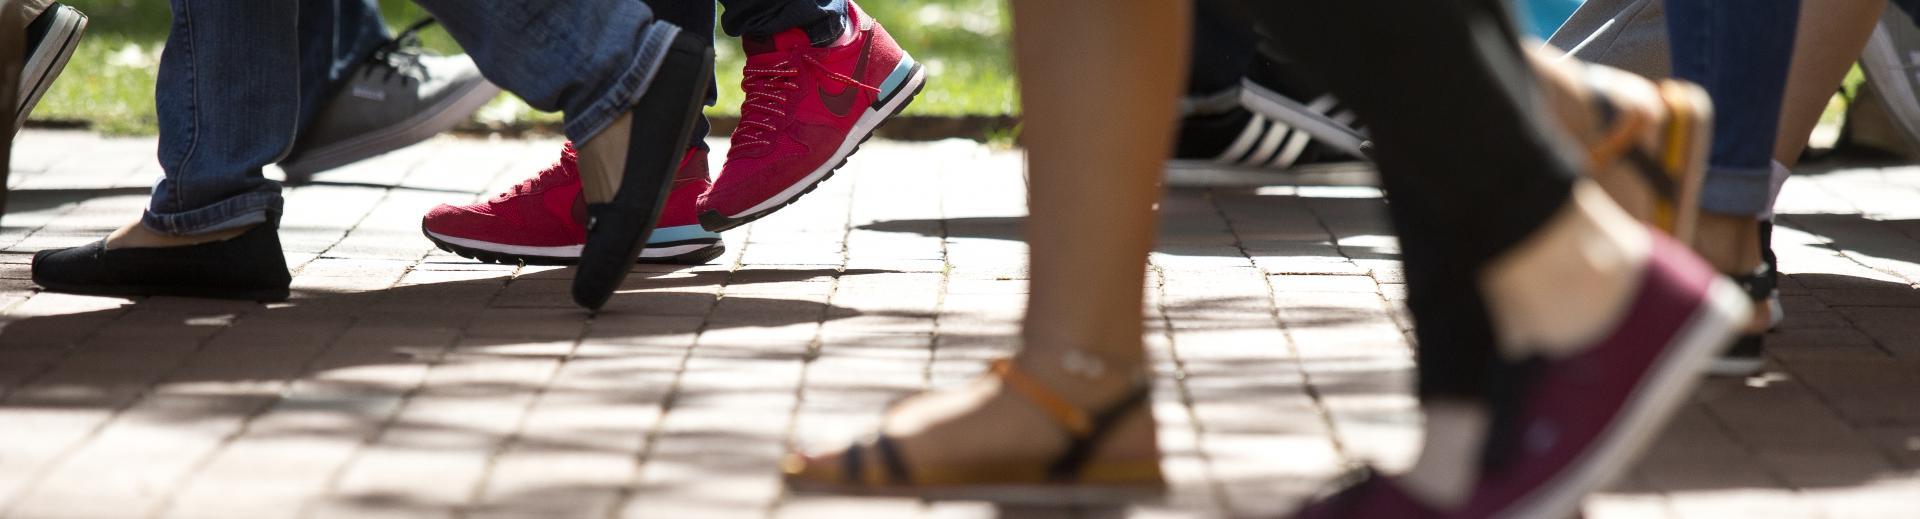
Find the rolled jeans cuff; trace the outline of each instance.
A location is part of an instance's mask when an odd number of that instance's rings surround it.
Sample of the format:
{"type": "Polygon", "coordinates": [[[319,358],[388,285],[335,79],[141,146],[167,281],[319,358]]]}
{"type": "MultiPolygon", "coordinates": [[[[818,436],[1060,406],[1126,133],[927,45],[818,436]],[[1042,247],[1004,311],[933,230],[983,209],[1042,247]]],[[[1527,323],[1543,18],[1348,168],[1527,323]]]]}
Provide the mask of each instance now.
{"type": "Polygon", "coordinates": [[[648,26],[632,63],[628,65],[608,91],[585,110],[577,113],[568,113],[564,126],[564,132],[569,139],[576,143],[586,142],[636,105],[638,101],[646,92],[657,73],[669,46],[681,29],[675,25],[656,21],[648,26]]]}
{"type": "Polygon", "coordinates": [[[1772,199],[1771,167],[1747,168],[1716,168],[1708,170],[1700,196],[1700,207],[1704,212],[1727,215],[1760,215],[1768,210],[1772,199]]]}
{"type": "Polygon", "coordinates": [[[172,236],[203,234],[241,228],[269,221],[283,213],[283,200],[277,182],[268,189],[262,189],[232,197],[201,207],[186,211],[173,213],[156,212],[151,206],[143,214],[141,223],[150,230],[172,236]]]}

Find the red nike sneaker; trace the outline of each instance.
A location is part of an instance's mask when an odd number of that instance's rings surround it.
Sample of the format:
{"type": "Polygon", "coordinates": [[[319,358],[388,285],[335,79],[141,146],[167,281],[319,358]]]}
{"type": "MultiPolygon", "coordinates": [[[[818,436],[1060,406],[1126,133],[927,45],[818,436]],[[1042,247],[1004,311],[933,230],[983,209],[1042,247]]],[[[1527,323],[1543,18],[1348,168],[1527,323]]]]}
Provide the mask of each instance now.
{"type": "MultiPolygon", "coordinates": [[[[567,142],[557,163],[490,200],[462,206],[441,204],[423,216],[423,233],[440,249],[484,262],[566,265],[577,263],[586,239],[586,209],[574,146],[567,142]]],[[[719,234],[702,229],[695,218],[694,199],[709,187],[706,150],[692,146],[684,156],[666,206],[641,255],[640,263],[702,264],[722,254],[725,249],[719,234]]]]}
{"type": "Polygon", "coordinates": [[[726,161],[711,190],[699,198],[699,221],[706,229],[718,232],[743,225],[773,212],[797,199],[833,173],[881,123],[904,108],[925,84],[924,68],[909,57],[878,23],[867,17],[853,2],[848,2],[850,42],[828,47],[813,47],[805,31],[794,29],[763,38],[748,38],[743,42],[747,58],[741,87],[746,96],[726,161]]]}

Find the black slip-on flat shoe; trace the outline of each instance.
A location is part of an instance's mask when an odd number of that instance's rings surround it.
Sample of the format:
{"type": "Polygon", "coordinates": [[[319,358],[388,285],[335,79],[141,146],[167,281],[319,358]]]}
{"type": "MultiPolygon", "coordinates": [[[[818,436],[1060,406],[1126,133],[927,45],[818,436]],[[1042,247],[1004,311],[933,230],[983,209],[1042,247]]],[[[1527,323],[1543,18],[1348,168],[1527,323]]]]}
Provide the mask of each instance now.
{"type": "Polygon", "coordinates": [[[72,248],[44,250],[35,254],[31,267],[33,282],[50,291],[88,295],[119,296],[171,296],[262,301],[285,301],[289,296],[290,277],[277,234],[277,222],[258,225],[237,237],[226,240],[178,247],[106,249],[103,240],[72,248]]]}

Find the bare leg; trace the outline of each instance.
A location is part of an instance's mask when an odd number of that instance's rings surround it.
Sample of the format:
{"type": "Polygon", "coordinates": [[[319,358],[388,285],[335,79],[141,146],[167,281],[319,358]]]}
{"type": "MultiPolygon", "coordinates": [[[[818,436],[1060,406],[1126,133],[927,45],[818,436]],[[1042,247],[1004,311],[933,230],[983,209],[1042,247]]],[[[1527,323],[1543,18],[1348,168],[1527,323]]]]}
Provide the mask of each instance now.
{"type": "Polygon", "coordinates": [[[1838,86],[1858,58],[1886,5],[1886,0],[1829,0],[1802,4],[1793,54],[1774,151],[1774,160],[1790,167],[1796,164],[1808,141],[1808,137],[1838,86]]]}
{"type": "MultiPolygon", "coordinates": [[[[1021,351],[1014,358],[1019,368],[1075,406],[1089,411],[1109,406],[1132,388],[1145,368],[1141,314],[1146,256],[1152,245],[1158,174],[1170,150],[1176,100],[1182,89],[1190,11],[1187,3],[1158,0],[1028,1],[1013,3],[1015,43],[1023,104],[1031,196],[1026,232],[1031,248],[1031,292],[1021,351]]],[[[963,470],[966,466],[1033,466],[1036,471],[1062,453],[1067,439],[1052,419],[1025,397],[989,379],[966,386],[919,395],[897,406],[883,427],[924,484],[929,471],[963,470]]],[[[1094,455],[1098,459],[1156,460],[1157,455],[1150,413],[1126,417],[1094,455]]],[[[832,480],[840,464],[838,452],[810,459],[800,477],[832,480]]],[[[973,473],[980,478],[1020,478],[1002,470],[973,473]]]]}

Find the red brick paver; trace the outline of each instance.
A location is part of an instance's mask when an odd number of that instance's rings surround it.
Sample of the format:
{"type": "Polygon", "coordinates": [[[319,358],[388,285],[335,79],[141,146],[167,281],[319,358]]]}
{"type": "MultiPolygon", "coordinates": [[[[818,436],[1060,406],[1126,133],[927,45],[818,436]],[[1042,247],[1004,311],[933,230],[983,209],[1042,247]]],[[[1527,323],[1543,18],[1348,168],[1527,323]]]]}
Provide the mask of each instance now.
{"type": "MultiPolygon", "coordinates": [[[[912,392],[967,380],[1013,347],[1026,288],[1020,155],[965,142],[872,143],[832,181],[783,213],[727,235],[728,255],[694,268],[642,267],[599,318],[571,307],[566,269],[483,265],[435,250],[417,234],[418,216],[435,203],[468,201],[510,185],[550,161],[557,142],[439,139],[290,187],[283,233],[297,294],[289,303],[262,305],[165,298],[133,300],[38,293],[26,278],[32,251],[92,241],[139,212],[154,175],[151,140],[33,131],[17,145],[12,200],[0,240],[0,517],[911,517],[1080,516],[1207,517],[1283,514],[1349,463],[1371,463],[1396,471],[1413,463],[1420,433],[1396,245],[1372,188],[1174,189],[1163,202],[1163,234],[1144,285],[1165,471],[1174,492],[1163,502],[1113,510],[996,507],[981,503],[787,496],[775,464],[787,445],[828,446],[873,429],[884,404],[912,392]]],[[[1778,242],[1789,318],[1774,336],[1766,376],[1707,382],[1630,475],[1588,501],[1587,517],[1912,517],[1920,513],[1920,233],[1920,168],[1854,168],[1795,177],[1782,199],[1778,242]]]]}

